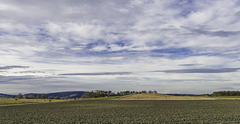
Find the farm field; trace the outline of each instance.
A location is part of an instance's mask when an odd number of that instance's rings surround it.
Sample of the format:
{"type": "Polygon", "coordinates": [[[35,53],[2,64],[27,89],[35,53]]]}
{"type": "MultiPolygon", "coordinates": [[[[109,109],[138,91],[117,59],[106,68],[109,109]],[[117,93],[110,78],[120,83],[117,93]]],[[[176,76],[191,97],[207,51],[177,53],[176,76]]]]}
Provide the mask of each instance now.
{"type": "Polygon", "coordinates": [[[51,99],[53,100],[45,99],[20,99],[16,100],[11,98],[7,99],[0,99],[0,107],[3,106],[9,106],[22,105],[31,104],[46,103],[53,102],[57,102],[70,101],[68,100],[61,100],[51,99]]]}
{"type": "Polygon", "coordinates": [[[74,101],[37,104],[33,104],[14,106],[0,106],[0,124],[22,123],[26,124],[35,123],[50,123],[54,124],[63,123],[174,123],[218,123],[240,123],[240,101],[236,100],[78,100],[74,101]]]}

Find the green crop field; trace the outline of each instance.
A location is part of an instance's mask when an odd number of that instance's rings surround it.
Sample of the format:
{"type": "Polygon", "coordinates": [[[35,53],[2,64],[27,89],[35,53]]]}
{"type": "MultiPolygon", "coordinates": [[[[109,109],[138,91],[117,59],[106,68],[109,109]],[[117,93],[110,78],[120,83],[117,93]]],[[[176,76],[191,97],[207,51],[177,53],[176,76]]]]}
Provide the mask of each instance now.
{"type": "Polygon", "coordinates": [[[0,99],[0,107],[3,106],[8,106],[23,105],[30,104],[45,103],[54,102],[58,102],[71,101],[69,100],[62,100],[58,99],[60,100],[54,99],[50,99],[52,100],[46,99],[16,99],[18,100],[14,99],[0,99]]]}
{"type": "Polygon", "coordinates": [[[180,123],[236,123],[240,123],[240,101],[236,100],[133,100],[135,101],[127,100],[78,100],[74,101],[49,103],[30,104],[14,106],[0,106],[0,124],[20,124],[18,123],[29,124],[37,123],[41,124],[44,123],[48,124],[73,123],[138,123],[173,123],[171,124],[180,123]]]}

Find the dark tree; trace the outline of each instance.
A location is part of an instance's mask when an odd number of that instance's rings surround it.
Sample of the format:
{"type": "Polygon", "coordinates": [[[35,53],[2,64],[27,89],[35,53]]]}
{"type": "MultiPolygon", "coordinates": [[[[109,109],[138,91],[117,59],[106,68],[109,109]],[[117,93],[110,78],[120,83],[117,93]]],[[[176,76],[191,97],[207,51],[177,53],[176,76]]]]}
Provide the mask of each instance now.
{"type": "Polygon", "coordinates": [[[157,94],[157,91],[155,90],[154,89],[153,94],[157,94]]]}
{"type": "Polygon", "coordinates": [[[22,99],[23,98],[23,94],[21,93],[19,93],[17,97],[18,99],[22,99]]]}
{"type": "Polygon", "coordinates": [[[146,93],[148,92],[144,90],[142,91],[140,92],[142,93],[146,93]]]}
{"type": "Polygon", "coordinates": [[[27,97],[30,99],[35,99],[35,96],[31,94],[27,97]]]}
{"type": "Polygon", "coordinates": [[[58,96],[56,96],[55,99],[60,99],[60,97],[58,96]]]}
{"type": "Polygon", "coordinates": [[[41,95],[39,94],[35,97],[38,99],[42,98],[41,97],[41,95]]]}
{"type": "Polygon", "coordinates": [[[153,94],[153,91],[149,90],[148,92],[149,94],[153,94]]]}
{"type": "Polygon", "coordinates": [[[45,94],[41,94],[41,98],[40,96],[41,99],[46,99],[47,97],[47,95],[45,94]]]}
{"type": "Polygon", "coordinates": [[[29,99],[28,95],[26,94],[24,95],[23,96],[24,99],[29,99]]]}

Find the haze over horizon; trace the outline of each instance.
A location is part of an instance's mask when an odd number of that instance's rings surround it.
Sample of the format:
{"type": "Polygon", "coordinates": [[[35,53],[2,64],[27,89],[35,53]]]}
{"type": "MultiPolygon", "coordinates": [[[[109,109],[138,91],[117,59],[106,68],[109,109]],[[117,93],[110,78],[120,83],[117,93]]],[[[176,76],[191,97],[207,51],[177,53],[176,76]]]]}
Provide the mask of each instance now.
{"type": "Polygon", "coordinates": [[[14,94],[32,92],[36,93],[66,91],[112,90],[113,91],[134,90],[138,91],[145,90],[156,90],[161,93],[189,93],[193,94],[210,93],[214,91],[225,90],[240,90],[240,20],[240,1],[236,0],[215,0],[213,1],[203,0],[111,0],[22,0],[0,0],[0,93],[14,94]]]}

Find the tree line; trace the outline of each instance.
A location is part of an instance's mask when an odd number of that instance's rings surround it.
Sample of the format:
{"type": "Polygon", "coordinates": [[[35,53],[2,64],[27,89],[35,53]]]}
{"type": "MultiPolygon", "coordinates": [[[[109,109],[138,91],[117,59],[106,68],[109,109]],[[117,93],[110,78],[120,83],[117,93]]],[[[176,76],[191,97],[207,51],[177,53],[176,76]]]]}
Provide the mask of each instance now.
{"type": "Polygon", "coordinates": [[[240,91],[218,91],[217,92],[213,92],[213,93],[209,95],[211,96],[240,96],[240,91]]]}
{"type": "Polygon", "coordinates": [[[117,96],[130,95],[135,94],[146,93],[157,94],[157,91],[150,91],[152,90],[148,91],[143,90],[145,91],[123,91],[115,93],[111,91],[108,91],[98,90],[96,91],[87,92],[81,97],[84,98],[93,98],[102,97],[117,96]]]}

